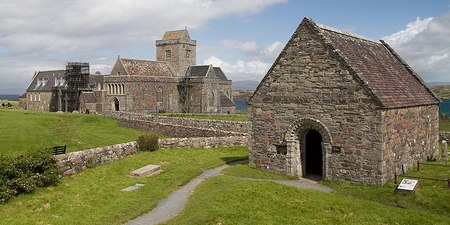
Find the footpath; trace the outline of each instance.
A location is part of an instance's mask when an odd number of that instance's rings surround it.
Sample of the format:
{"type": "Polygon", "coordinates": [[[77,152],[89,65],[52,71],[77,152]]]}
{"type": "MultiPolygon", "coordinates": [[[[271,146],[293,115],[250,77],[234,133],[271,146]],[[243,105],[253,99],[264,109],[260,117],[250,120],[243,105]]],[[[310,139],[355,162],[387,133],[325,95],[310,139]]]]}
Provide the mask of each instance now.
{"type": "MultiPolygon", "coordinates": [[[[220,166],[206,171],[192,180],[182,187],[171,194],[168,198],[161,200],[153,210],[137,218],[126,223],[126,225],[154,225],[166,221],[175,216],[181,211],[195,187],[208,178],[220,175],[221,171],[226,168],[246,161],[246,160],[242,161],[238,161],[220,166]]],[[[242,178],[244,179],[255,180],[270,181],[285,185],[305,189],[313,189],[328,193],[332,191],[332,188],[319,184],[318,182],[302,178],[298,180],[262,179],[242,178]]]]}

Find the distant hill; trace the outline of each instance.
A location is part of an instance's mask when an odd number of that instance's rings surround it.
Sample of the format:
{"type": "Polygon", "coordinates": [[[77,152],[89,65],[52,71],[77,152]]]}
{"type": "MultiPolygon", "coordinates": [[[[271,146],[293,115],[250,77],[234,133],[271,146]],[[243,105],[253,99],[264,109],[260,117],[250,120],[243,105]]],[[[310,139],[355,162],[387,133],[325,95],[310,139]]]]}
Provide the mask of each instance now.
{"type": "Polygon", "coordinates": [[[242,81],[234,81],[232,82],[232,86],[233,90],[250,91],[254,91],[259,84],[259,81],[249,80],[246,80],[242,81]]]}
{"type": "Polygon", "coordinates": [[[450,86],[450,82],[430,82],[426,83],[426,84],[431,87],[438,86],[450,86]]]}

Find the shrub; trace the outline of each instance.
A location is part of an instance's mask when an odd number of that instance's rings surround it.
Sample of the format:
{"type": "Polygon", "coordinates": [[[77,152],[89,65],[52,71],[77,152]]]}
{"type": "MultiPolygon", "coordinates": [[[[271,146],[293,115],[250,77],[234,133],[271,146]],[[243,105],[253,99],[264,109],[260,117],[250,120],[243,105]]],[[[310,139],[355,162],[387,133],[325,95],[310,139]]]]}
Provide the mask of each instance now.
{"type": "Polygon", "coordinates": [[[0,155],[0,203],[5,203],[12,197],[24,193],[31,193],[38,187],[45,187],[56,183],[59,179],[60,172],[56,164],[56,160],[49,150],[35,150],[29,153],[20,155],[15,157],[0,155]]]}
{"type": "Polygon", "coordinates": [[[158,135],[157,135],[153,133],[149,132],[138,137],[137,142],[139,151],[154,151],[158,149],[159,148],[158,135]]]}

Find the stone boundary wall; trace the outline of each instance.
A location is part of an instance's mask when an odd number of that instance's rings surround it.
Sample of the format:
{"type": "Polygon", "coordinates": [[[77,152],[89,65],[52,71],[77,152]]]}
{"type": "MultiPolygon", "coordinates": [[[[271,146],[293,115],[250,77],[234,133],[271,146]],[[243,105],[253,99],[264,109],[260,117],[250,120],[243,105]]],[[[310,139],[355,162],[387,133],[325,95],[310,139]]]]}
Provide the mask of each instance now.
{"type": "Polygon", "coordinates": [[[150,121],[146,120],[130,119],[125,119],[119,118],[117,123],[121,126],[138,129],[147,130],[157,134],[159,134],[181,138],[192,137],[215,137],[232,136],[245,135],[245,133],[240,133],[236,132],[219,130],[215,129],[210,129],[202,127],[175,125],[177,124],[169,124],[150,121]]]}
{"type": "MultiPolygon", "coordinates": [[[[56,155],[57,163],[58,167],[62,170],[64,176],[69,176],[90,168],[98,166],[124,158],[137,152],[137,142],[127,142],[129,143],[118,144],[109,146],[94,148],[76,152],[72,152],[60,155],[56,155]]],[[[247,145],[248,137],[246,136],[230,136],[228,137],[206,137],[182,138],[160,139],[159,142],[160,148],[187,148],[191,147],[200,148],[215,148],[219,147],[242,146],[247,145]]]]}
{"type": "Polygon", "coordinates": [[[450,143],[450,132],[441,132],[443,131],[439,132],[439,141],[441,142],[442,140],[446,140],[447,143],[450,143]]]}
{"type": "MultiPolygon", "coordinates": [[[[120,125],[126,126],[132,128],[142,129],[143,128],[136,123],[129,123],[129,121],[135,120],[140,122],[144,121],[149,122],[153,126],[158,123],[161,127],[166,126],[173,128],[166,128],[167,132],[163,134],[178,137],[189,137],[189,135],[180,135],[182,136],[168,134],[170,130],[176,128],[180,130],[182,126],[186,131],[191,130],[191,137],[220,136],[238,134],[238,133],[247,134],[249,129],[249,122],[233,121],[212,120],[202,119],[198,119],[174,117],[161,116],[138,114],[137,113],[121,112],[105,111],[102,115],[118,119],[120,125]],[[202,132],[217,133],[216,135],[206,135],[202,132]]],[[[163,130],[165,129],[161,128],[159,129],[163,130]]]]}

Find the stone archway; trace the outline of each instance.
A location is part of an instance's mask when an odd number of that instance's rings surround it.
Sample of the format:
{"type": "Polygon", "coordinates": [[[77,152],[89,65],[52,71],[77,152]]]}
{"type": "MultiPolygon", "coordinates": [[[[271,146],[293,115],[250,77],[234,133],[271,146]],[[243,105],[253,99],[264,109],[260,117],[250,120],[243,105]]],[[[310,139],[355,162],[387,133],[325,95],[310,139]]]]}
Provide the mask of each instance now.
{"type": "Polygon", "coordinates": [[[326,126],[319,121],[314,119],[304,118],[305,119],[300,119],[293,123],[288,129],[285,135],[286,147],[287,147],[286,162],[286,173],[292,176],[303,177],[311,172],[323,178],[327,177],[327,168],[326,155],[331,152],[331,145],[332,141],[330,133],[326,126]],[[306,154],[313,154],[313,158],[307,160],[306,154]],[[308,144],[312,148],[308,150],[308,144]],[[308,168],[308,162],[312,166],[308,168]],[[318,166],[316,162],[320,163],[318,166]]]}
{"type": "Polygon", "coordinates": [[[115,97],[113,101],[114,111],[120,111],[120,104],[118,99],[116,98],[115,97]]]}

